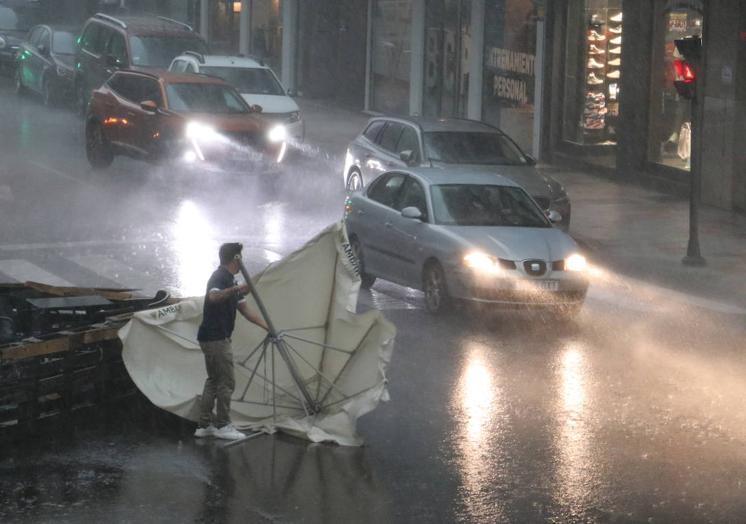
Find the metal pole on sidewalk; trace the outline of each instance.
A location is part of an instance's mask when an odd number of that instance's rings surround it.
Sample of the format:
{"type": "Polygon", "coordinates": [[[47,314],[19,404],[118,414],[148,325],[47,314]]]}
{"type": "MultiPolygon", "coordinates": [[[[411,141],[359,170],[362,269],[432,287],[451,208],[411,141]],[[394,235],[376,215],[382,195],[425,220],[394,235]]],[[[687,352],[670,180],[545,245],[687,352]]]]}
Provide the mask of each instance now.
{"type": "Polygon", "coordinates": [[[708,28],[710,24],[706,21],[703,26],[703,33],[697,55],[692,62],[695,74],[695,92],[691,104],[691,142],[690,197],[689,230],[689,239],[686,256],[682,260],[683,265],[698,267],[706,265],[706,261],[701,255],[700,250],[698,228],[699,206],[701,198],[701,192],[703,144],[703,122],[706,80],[706,43],[708,39],[708,28]]]}

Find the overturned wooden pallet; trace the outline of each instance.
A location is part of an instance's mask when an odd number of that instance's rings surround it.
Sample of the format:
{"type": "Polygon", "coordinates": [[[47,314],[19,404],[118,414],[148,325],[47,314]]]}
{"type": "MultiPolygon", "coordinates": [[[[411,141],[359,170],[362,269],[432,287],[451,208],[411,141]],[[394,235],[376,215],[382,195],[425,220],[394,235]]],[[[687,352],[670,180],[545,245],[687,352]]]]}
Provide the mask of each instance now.
{"type": "Polygon", "coordinates": [[[114,307],[113,311],[128,311],[108,317],[102,322],[30,336],[0,346],[0,441],[42,432],[51,421],[69,423],[74,420],[75,413],[86,408],[101,409],[113,402],[136,395],[137,391],[122,362],[122,346],[117,333],[123,327],[134,311],[172,302],[170,298],[159,295],[157,300],[134,297],[129,291],[76,288],[61,288],[32,283],[32,286],[15,284],[0,286],[0,291],[27,293],[32,290],[34,297],[71,297],[92,295],[101,296],[125,307],[114,307]]]}

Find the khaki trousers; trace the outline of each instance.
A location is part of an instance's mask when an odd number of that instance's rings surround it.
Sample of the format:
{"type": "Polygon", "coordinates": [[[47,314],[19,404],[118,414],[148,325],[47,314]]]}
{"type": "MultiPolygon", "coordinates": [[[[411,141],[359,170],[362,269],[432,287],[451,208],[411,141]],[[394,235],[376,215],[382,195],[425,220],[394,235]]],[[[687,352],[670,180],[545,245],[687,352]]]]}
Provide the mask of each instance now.
{"type": "Polygon", "coordinates": [[[220,428],[230,423],[230,409],[231,397],[235,387],[234,366],[230,338],[217,341],[199,342],[204,355],[207,374],[200,405],[200,426],[205,427],[211,423],[213,408],[217,400],[217,415],[214,420],[214,426],[220,428]]]}

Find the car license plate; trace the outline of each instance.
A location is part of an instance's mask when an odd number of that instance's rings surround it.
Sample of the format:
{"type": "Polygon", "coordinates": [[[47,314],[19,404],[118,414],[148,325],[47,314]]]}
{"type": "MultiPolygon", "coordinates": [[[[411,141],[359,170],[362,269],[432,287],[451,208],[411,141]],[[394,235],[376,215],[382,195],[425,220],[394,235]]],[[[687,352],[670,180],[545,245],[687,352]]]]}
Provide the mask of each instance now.
{"type": "Polygon", "coordinates": [[[559,280],[543,280],[538,282],[537,282],[539,289],[546,291],[559,291],[559,280]]]}

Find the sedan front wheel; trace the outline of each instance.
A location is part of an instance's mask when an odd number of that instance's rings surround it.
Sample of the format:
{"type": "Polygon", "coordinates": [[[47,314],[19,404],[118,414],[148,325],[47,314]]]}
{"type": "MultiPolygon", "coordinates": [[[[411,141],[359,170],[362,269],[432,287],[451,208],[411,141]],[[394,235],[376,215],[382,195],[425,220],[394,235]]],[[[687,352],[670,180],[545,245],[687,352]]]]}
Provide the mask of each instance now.
{"type": "Polygon", "coordinates": [[[452,300],[448,291],[445,274],[440,264],[436,262],[432,262],[426,266],[423,272],[423,289],[425,296],[425,307],[428,312],[434,314],[439,314],[444,313],[450,309],[452,305],[452,300]]]}

